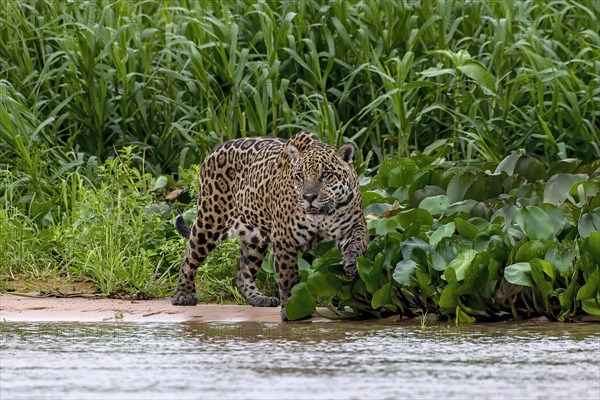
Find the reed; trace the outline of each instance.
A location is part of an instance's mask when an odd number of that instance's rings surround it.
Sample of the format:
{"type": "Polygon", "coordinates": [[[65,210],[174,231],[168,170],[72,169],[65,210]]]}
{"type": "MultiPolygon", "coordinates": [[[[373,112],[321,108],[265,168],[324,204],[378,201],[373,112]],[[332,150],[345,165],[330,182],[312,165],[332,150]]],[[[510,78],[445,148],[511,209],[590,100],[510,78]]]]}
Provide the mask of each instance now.
{"type": "Polygon", "coordinates": [[[356,141],[373,167],[394,154],[407,155],[442,140],[454,159],[471,157],[499,159],[519,147],[550,159],[577,156],[586,161],[600,157],[598,118],[600,39],[600,7],[596,1],[513,2],[509,1],[357,1],[258,1],[163,2],[157,1],[44,2],[7,0],[0,20],[0,77],[2,81],[2,158],[11,157],[18,135],[26,142],[43,136],[50,146],[64,151],[76,150],[105,159],[126,145],[138,145],[147,172],[175,172],[178,167],[196,163],[218,142],[240,136],[267,134],[287,137],[299,129],[313,129],[329,142],[356,141]]]}

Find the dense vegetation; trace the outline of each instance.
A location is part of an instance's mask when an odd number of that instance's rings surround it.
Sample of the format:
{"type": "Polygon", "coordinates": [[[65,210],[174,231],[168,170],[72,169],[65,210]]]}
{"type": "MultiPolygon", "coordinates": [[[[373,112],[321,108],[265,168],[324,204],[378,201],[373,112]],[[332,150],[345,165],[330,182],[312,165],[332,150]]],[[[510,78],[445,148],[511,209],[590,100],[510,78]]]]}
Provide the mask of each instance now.
{"type": "MultiPolygon", "coordinates": [[[[172,228],[173,215],[193,207],[197,165],[215,144],[234,137],[266,134],[287,137],[301,129],[310,129],[332,145],[352,140],[359,148],[357,166],[363,177],[364,203],[373,242],[359,268],[361,280],[349,283],[337,274],[335,252],[321,247],[301,263],[306,282],[296,288],[297,317],[309,311],[316,302],[332,307],[347,305],[362,313],[398,312],[405,315],[432,312],[464,320],[539,315],[569,320],[582,312],[599,315],[600,210],[597,198],[600,149],[600,3],[595,1],[309,1],[141,1],[55,2],[6,0],[0,3],[0,273],[7,278],[68,276],[90,278],[103,294],[140,293],[145,296],[169,295],[186,244],[172,228]]],[[[202,268],[200,286],[205,300],[240,300],[232,282],[237,256],[236,243],[227,242],[202,268]]],[[[260,279],[273,291],[272,267],[266,262],[260,279]]]]}
{"type": "Polygon", "coordinates": [[[327,306],[337,315],[346,316],[369,313],[377,316],[391,312],[411,316],[433,313],[456,318],[457,322],[468,322],[476,319],[492,321],[521,316],[543,315],[552,320],[569,320],[584,312],[600,316],[600,162],[584,165],[575,159],[557,161],[546,168],[537,158],[513,153],[500,163],[456,164],[438,164],[428,157],[397,158],[384,162],[374,178],[363,185],[363,201],[370,231],[375,237],[358,265],[359,281],[343,279],[340,267],[341,254],[330,246],[320,247],[312,263],[301,263],[304,282],[295,286],[287,314],[299,318],[314,312],[317,302],[327,306]]]}

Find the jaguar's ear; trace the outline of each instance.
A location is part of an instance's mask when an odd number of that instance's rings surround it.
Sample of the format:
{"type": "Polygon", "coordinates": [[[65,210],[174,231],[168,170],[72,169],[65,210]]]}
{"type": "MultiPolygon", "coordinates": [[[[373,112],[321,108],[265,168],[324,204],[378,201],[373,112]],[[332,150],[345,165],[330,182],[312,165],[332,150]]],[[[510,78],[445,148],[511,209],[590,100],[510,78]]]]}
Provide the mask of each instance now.
{"type": "Polygon", "coordinates": [[[289,157],[292,164],[295,165],[297,162],[300,156],[300,152],[297,147],[289,143],[288,143],[286,147],[287,147],[287,153],[289,157]]]}
{"type": "Polygon", "coordinates": [[[353,144],[351,143],[345,143],[344,145],[340,146],[337,150],[338,155],[342,158],[342,160],[349,164],[351,164],[353,160],[353,157],[355,152],[355,148],[353,144]]]}

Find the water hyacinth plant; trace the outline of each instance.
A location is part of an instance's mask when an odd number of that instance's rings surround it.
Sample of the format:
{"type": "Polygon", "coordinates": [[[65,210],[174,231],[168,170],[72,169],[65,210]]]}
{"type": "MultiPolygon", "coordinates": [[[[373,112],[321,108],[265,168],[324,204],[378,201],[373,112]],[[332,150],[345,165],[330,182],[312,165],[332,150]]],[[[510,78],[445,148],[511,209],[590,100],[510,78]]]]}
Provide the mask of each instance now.
{"type": "Polygon", "coordinates": [[[350,281],[341,277],[339,263],[342,255],[332,247],[317,250],[312,264],[303,263],[303,283],[297,285],[287,312],[298,318],[314,312],[317,304],[325,305],[338,316],[349,316],[367,313],[377,316],[393,313],[414,316],[430,313],[455,318],[457,322],[488,321],[543,315],[552,320],[570,320],[583,313],[600,316],[600,163],[582,164],[576,159],[555,162],[548,167],[531,162],[531,156],[514,153],[500,162],[465,166],[423,163],[419,165],[409,158],[399,158],[385,163],[374,178],[363,187],[363,201],[370,231],[374,238],[366,254],[358,263],[359,280],[350,281]]]}

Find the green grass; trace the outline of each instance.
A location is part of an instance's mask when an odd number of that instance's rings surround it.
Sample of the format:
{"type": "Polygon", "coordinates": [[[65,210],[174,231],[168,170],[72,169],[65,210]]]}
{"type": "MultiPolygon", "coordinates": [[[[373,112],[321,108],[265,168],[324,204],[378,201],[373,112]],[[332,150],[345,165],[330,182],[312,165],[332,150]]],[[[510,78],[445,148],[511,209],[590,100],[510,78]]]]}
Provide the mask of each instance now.
{"type": "MultiPolygon", "coordinates": [[[[46,280],[56,276],[82,278],[94,283],[100,295],[111,296],[162,297],[171,295],[187,242],[176,232],[172,220],[187,204],[165,201],[165,191],[151,175],[142,173],[133,166],[133,148],[125,148],[117,157],[94,168],[90,180],[81,175],[84,170],[71,172],[58,188],[56,206],[52,209],[43,208],[41,213],[21,209],[11,204],[20,204],[13,199],[20,182],[6,170],[0,174],[5,188],[4,202],[0,211],[0,260],[1,290],[5,290],[14,279],[26,282],[31,279],[46,280]]],[[[197,281],[200,302],[244,302],[235,286],[235,275],[239,261],[239,244],[232,240],[224,243],[212,252],[199,271],[197,281]]],[[[267,293],[276,294],[273,271],[262,271],[258,280],[267,293]]],[[[195,183],[189,186],[195,188],[198,167],[180,171],[184,181],[195,183]]],[[[196,189],[190,189],[193,197],[196,189]]]]}
{"type": "Polygon", "coordinates": [[[23,275],[37,276],[54,264],[54,260],[52,256],[52,233],[48,231],[39,229],[34,222],[14,208],[0,210],[0,276],[7,276],[14,277],[19,275],[23,275]]]}
{"type": "Polygon", "coordinates": [[[433,144],[453,158],[485,158],[497,161],[519,147],[544,156],[547,160],[577,156],[585,161],[600,157],[598,118],[600,39],[600,4],[595,1],[527,1],[425,1],[341,1],[271,2],[219,1],[203,2],[115,1],[50,3],[7,0],[0,20],[0,80],[4,94],[0,106],[0,133],[6,142],[0,149],[3,159],[20,153],[19,139],[26,145],[39,140],[60,152],[73,149],[105,159],[124,145],[137,145],[143,169],[151,173],[176,172],[179,167],[199,162],[211,147],[222,140],[240,136],[269,134],[287,136],[301,129],[313,129],[330,143],[339,144],[346,138],[356,141],[372,167],[394,154],[407,155],[433,144]]]}

